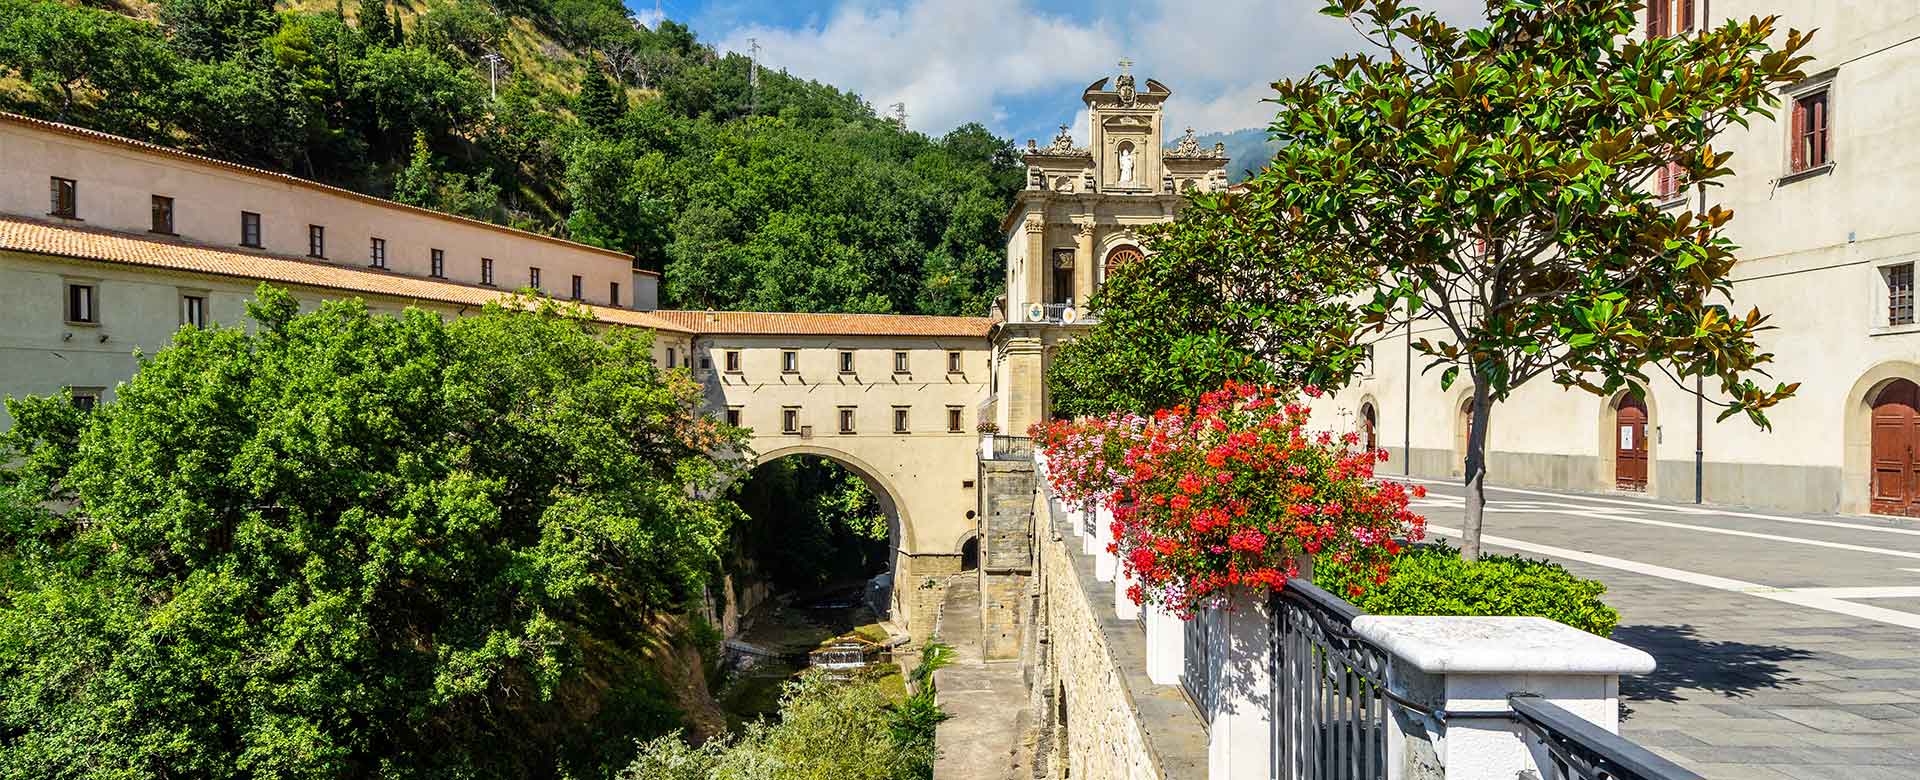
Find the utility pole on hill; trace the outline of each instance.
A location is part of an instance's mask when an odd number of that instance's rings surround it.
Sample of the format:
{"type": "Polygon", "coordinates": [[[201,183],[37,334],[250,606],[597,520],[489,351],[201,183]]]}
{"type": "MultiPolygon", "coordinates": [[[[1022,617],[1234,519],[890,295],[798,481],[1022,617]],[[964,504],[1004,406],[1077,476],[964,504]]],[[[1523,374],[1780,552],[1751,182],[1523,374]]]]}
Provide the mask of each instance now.
{"type": "Polygon", "coordinates": [[[750,50],[750,72],[749,76],[750,94],[750,102],[749,111],[750,115],[757,114],[757,99],[759,84],[759,77],[758,54],[761,48],[756,38],[749,38],[750,50]]]}
{"type": "Polygon", "coordinates": [[[497,103],[497,73],[499,65],[505,60],[499,53],[489,52],[481,58],[489,67],[490,98],[497,103]]]}

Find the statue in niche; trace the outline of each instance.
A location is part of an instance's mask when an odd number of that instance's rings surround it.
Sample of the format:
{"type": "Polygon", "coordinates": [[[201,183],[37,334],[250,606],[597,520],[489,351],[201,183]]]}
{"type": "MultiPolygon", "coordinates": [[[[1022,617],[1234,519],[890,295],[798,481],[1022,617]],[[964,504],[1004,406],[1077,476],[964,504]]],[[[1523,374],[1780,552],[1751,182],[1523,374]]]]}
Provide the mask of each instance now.
{"type": "Polygon", "coordinates": [[[1118,160],[1118,166],[1119,172],[1118,181],[1124,183],[1131,183],[1133,179],[1134,168],[1133,149],[1129,144],[1120,149],[1118,160]]]}

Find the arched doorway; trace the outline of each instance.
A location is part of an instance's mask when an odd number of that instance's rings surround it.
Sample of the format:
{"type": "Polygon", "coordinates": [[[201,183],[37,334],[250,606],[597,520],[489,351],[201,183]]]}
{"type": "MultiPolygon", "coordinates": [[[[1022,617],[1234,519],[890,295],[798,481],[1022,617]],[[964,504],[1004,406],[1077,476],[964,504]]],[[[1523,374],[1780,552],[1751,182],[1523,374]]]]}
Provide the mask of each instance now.
{"type": "Polygon", "coordinates": [[[1455,449],[1452,470],[1453,476],[1463,476],[1465,472],[1465,462],[1469,448],[1470,439],[1474,416],[1472,393],[1468,392],[1459,404],[1455,427],[1455,449]]]}
{"type": "Polygon", "coordinates": [[[1920,449],[1920,385],[1906,379],[1897,379],[1886,384],[1873,399],[1871,422],[1870,511],[1876,514],[1920,517],[1920,463],[1915,451],[1920,449]]]}
{"type": "Polygon", "coordinates": [[[1377,415],[1374,405],[1370,402],[1364,402],[1361,407],[1359,425],[1365,448],[1369,453],[1377,450],[1377,415]]]}
{"type": "Polygon", "coordinates": [[[1129,245],[1123,245],[1114,248],[1107,255],[1103,264],[1102,273],[1102,281],[1110,277],[1116,269],[1125,264],[1145,259],[1143,253],[1136,247],[1129,245]]]}
{"type": "Polygon", "coordinates": [[[1647,489],[1649,460],[1648,433],[1649,415],[1643,398],[1637,392],[1629,392],[1620,396],[1615,407],[1614,467],[1616,488],[1643,492],[1647,489]]]}

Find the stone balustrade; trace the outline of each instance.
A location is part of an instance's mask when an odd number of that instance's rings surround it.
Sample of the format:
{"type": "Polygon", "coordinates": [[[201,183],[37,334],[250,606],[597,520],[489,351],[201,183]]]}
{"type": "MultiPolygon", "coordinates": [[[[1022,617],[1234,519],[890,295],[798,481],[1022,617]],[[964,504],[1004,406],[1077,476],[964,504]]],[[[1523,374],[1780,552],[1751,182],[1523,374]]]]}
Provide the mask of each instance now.
{"type": "MultiPolygon", "coordinates": [[[[1086,513],[1047,500],[1048,518],[1036,518],[1053,529],[1040,568],[1050,647],[1046,664],[1053,687],[1057,766],[1046,776],[1088,778],[1196,778],[1240,780],[1305,780],[1315,775],[1286,766],[1289,755],[1274,726],[1293,672],[1279,659],[1282,625],[1267,594],[1236,595],[1207,633],[1211,711],[1202,713],[1183,689],[1188,636],[1186,621],[1154,606],[1138,607],[1125,594],[1132,581],[1109,547],[1111,514],[1099,508],[1089,533],[1086,513]]],[[[1651,672],[1655,661],[1642,651],[1543,618],[1368,616],[1352,611],[1328,616],[1329,630],[1385,659],[1383,727],[1363,731],[1383,740],[1381,773],[1387,780],[1501,780],[1567,777],[1511,708],[1510,696],[1535,697],[1598,728],[1585,736],[1618,734],[1619,676],[1651,672]]],[[[1691,774],[1670,765],[1640,776],[1649,780],[1682,780],[1691,774]]]]}

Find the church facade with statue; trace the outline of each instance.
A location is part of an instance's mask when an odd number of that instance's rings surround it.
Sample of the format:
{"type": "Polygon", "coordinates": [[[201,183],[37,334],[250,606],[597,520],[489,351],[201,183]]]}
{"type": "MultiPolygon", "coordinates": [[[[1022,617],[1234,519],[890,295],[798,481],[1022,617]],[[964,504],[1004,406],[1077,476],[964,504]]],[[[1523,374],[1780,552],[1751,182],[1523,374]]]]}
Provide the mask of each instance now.
{"type": "Polygon", "coordinates": [[[1094,82],[1082,93],[1087,146],[1078,147],[1067,125],[1045,147],[1029,139],[1023,153],[1028,177],[1001,226],[1007,242],[1006,291],[992,314],[997,322],[992,334],[993,386],[983,417],[1008,434],[1023,435],[1030,424],[1046,417],[1049,407],[1043,376],[1052,348],[1092,325],[1086,304],[1111,269],[1145,254],[1140,228],[1173,220],[1191,191],[1219,191],[1228,187],[1227,157],[1223,146],[1201,147],[1190,128],[1170,149],[1165,141],[1164,108],[1172,90],[1152,78],[1139,83],[1123,59],[1120,74],[1094,82]]]}

